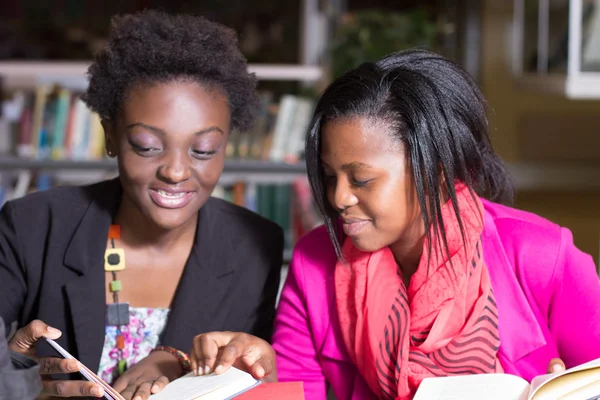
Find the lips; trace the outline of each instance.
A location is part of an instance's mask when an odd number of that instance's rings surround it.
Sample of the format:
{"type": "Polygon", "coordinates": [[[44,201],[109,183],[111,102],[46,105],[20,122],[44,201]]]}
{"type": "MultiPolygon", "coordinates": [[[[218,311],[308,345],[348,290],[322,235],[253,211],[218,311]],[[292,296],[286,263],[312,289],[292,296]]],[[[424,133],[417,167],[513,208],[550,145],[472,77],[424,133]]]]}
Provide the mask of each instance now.
{"type": "Polygon", "coordinates": [[[351,218],[342,218],[343,225],[343,229],[344,233],[348,236],[354,236],[360,233],[363,229],[369,225],[370,220],[359,219],[351,218]]]}
{"type": "Polygon", "coordinates": [[[156,205],[162,208],[172,209],[176,209],[181,208],[185,206],[189,203],[196,193],[195,191],[187,191],[167,189],[150,189],[149,192],[151,198],[156,205]]]}

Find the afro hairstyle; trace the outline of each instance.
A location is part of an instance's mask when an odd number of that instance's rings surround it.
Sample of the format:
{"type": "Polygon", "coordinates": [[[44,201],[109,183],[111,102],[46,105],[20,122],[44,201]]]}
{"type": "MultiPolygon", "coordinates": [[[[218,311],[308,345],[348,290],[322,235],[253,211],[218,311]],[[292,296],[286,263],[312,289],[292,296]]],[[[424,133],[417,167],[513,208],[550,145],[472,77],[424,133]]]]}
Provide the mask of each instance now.
{"type": "Polygon", "coordinates": [[[172,15],[154,10],[147,10],[142,12],[112,17],[111,22],[111,34],[105,47],[95,55],[94,61],[87,71],[89,85],[82,98],[89,108],[99,114],[103,119],[114,120],[125,97],[133,85],[166,83],[176,81],[193,81],[205,87],[222,91],[230,105],[232,130],[245,131],[251,129],[259,102],[256,90],[257,80],[255,75],[248,72],[246,60],[238,47],[237,38],[234,30],[200,16],[184,15],[172,15]]]}

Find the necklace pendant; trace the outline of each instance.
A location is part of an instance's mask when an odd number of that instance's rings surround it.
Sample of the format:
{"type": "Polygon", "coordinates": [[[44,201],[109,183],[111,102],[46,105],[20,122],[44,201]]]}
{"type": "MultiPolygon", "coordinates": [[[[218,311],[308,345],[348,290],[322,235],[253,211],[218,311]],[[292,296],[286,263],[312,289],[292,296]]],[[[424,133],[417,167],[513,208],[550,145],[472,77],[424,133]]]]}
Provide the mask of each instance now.
{"type": "Polygon", "coordinates": [[[127,369],[127,360],[123,359],[120,359],[118,363],[118,372],[120,376],[124,374],[127,369]]]}
{"type": "Polygon", "coordinates": [[[123,350],[125,346],[125,339],[123,335],[121,334],[120,334],[116,336],[116,348],[120,350],[123,350]]]}
{"type": "Polygon", "coordinates": [[[118,326],[129,325],[129,303],[113,303],[107,305],[107,324],[110,326],[118,326]]]}

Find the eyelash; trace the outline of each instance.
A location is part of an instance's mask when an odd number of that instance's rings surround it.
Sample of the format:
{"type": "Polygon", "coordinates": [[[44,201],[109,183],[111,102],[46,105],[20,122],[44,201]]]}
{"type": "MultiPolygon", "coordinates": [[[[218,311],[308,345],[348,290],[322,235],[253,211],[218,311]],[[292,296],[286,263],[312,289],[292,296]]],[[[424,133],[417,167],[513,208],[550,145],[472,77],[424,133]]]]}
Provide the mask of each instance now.
{"type": "Polygon", "coordinates": [[[211,157],[213,155],[217,153],[217,151],[200,151],[192,150],[192,152],[196,158],[203,159],[207,159],[211,157]]]}
{"type": "Polygon", "coordinates": [[[352,179],[352,185],[354,185],[356,187],[363,187],[367,185],[371,180],[370,179],[366,180],[358,181],[360,180],[352,179]]]}
{"type": "MultiPolygon", "coordinates": [[[[202,159],[206,159],[217,153],[217,151],[200,151],[192,150],[193,155],[197,158],[202,159]]],[[[150,153],[154,151],[158,151],[161,149],[151,148],[147,148],[136,145],[132,143],[131,145],[134,150],[139,153],[143,155],[148,155],[148,153],[150,153]]]]}
{"type": "MultiPolygon", "coordinates": [[[[362,180],[357,180],[353,178],[351,180],[351,184],[356,187],[358,188],[365,187],[368,183],[372,181],[372,179],[362,180]]],[[[330,184],[331,181],[336,179],[336,177],[332,175],[324,175],[325,181],[326,184],[330,184]]]]}

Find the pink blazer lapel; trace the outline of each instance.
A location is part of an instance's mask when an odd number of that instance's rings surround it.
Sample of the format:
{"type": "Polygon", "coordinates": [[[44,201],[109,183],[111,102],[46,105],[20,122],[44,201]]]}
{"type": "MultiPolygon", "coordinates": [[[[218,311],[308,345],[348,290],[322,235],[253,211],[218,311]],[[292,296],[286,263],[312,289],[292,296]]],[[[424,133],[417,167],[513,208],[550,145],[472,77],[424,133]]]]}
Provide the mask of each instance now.
{"type": "Polygon", "coordinates": [[[496,297],[498,312],[499,333],[501,341],[499,355],[513,364],[521,358],[526,356],[535,350],[546,345],[546,341],[538,321],[524,292],[516,276],[514,267],[510,262],[496,228],[494,220],[490,214],[486,211],[483,238],[483,246],[484,258],[489,271],[493,289],[496,297]]]}

